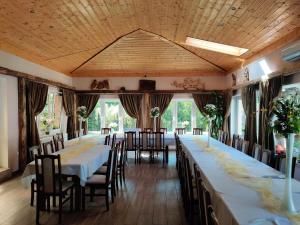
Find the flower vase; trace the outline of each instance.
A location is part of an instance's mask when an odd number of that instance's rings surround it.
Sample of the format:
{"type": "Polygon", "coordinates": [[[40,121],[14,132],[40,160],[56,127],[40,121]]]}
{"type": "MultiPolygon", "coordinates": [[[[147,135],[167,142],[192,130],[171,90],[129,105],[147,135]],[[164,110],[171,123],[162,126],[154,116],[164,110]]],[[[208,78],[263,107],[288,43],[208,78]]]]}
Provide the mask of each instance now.
{"type": "Polygon", "coordinates": [[[156,123],[157,117],[154,117],[153,120],[153,131],[156,132],[156,123]]]}
{"type": "Polygon", "coordinates": [[[292,214],[296,214],[297,212],[294,205],[292,193],[292,177],[291,179],[292,168],[293,148],[294,148],[295,134],[293,133],[289,133],[287,137],[286,143],[287,143],[286,155],[286,159],[285,178],[285,186],[283,200],[282,205],[282,209],[287,211],[288,213],[292,214]]]}

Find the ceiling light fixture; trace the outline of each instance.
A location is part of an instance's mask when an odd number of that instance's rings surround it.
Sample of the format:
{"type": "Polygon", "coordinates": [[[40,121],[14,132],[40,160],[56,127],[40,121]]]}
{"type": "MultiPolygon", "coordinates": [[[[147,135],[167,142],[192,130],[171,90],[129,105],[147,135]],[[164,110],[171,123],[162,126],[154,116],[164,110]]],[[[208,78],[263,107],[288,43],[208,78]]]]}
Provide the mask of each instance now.
{"type": "Polygon", "coordinates": [[[223,44],[207,41],[189,37],[187,37],[186,40],[185,44],[195,47],[204,49],[208,50],[222,53],[237,56],[239,56],[243,54],[248,51],[248,49],[242,48],[237,47],[223,44]]]}

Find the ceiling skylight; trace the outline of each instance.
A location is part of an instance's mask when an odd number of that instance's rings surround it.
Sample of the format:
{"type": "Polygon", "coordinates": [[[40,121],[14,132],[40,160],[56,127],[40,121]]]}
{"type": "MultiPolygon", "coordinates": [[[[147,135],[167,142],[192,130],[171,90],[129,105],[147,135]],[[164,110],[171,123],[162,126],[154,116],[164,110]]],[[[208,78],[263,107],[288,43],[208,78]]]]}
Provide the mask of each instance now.
{"type": "Polygon", "coordinates": [[[243,54],[248,51],[248,49],[227,45],[222,44],[208,41],[197,39],[195,38],[187,37],[185,44],[195,47],[204,49],[208,50],[222,53],[237,56],[239,56],[243,54]]]}

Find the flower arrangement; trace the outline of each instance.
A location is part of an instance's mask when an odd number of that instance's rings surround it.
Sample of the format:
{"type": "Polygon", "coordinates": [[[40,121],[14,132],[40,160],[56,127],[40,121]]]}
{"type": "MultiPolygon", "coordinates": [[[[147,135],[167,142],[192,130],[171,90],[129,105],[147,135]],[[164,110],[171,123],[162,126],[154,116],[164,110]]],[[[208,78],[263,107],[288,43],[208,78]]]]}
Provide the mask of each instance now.
{"type": "Polygon", "coordinates": [[[213,104],[207,104],[206,106],[205,104],[204,111],[205,109],[205,113],[208,119],[212,120],[216,119],[218,112],[217,107],[213,104]]]}
{"type": "Polygon", "coordinates": [[[115,122],[111,122],[109,125],[109,127],[114,129],[117,128],[118,124],[115,122]]]}
{"type": "Polygon", "coordinates": [[[272,107],[271,111],[275,116],[276,117],[275,121],[271,121],[270,123],[270,127],[279,134],[280,134],[286,137],[290,133],[296,133],[296,134],[300,133],[300,94],[297,92],[291,92],[287,93],[284,93],[280,96],[274,99],[272,103],[272,107]]]}
{"type": "Polygon", "coordinates": [[[183,121],[182,124],[182,125],[185,129],[189,124],[189,121],[183,121]]]}
{"type": "Polygon", "coordinates": [[[51,128],[53,127],[54,119],[52,118],[42,116],[40,119],[40,121],[42,124],[43,129],[47,135],[49,133],[51,128]]]}
{"type": "Polygon", "coordinates": [[[155,108],[151,108],[150,113],[151,118],[155,118],[159,116],[160,115],[160,111],[159,107],[153,107],[155,108]]]}
{"type": "Polygon", "coordinates": [[[76,111],[77,113],[78,118],[81,119],[83,120],[81,121],[86,121],[84,120],[88,117],[87,114],[87,108],[85,106],[82,106],[78,107],[76,111]]]}

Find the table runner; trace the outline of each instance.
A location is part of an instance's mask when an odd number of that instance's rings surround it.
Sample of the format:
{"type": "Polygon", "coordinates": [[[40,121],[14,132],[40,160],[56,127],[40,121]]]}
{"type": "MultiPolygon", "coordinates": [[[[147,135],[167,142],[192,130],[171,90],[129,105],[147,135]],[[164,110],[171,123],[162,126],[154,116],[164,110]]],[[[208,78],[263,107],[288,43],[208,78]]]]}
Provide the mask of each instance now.
{"type": "MultiPolygon", "coordinates": [[[[267,220],[271,218],[283,219],[286,222],[282,224],[298,224],[298,218],[293,218],[294,223],[290,222],[285,218],[287,216],[273,211],[268,211],[273,207],[269,208],[270,204],[278,205],[278,200],[283,195],[284,179],[281,173],[237,150],[212,139],[211,144],[211,148],[206,148],[207,137],[203,136],[186,136],[180,138],[184,149],[188,154],[189,158],[200,167],[204,181],[209,188],[212,195],[213,202],[216,208],[216,212],[222,224],[226,225],[245,224],[250,224],[256,220],[267,220]],[[269,202],[263,202],[262,199],[270,199],[270,194],[275,197],[269,202]],[[259,192],[256,188],[267,186],[259,192]],[[254,181],[243,183],[242,180],[254,181]],[[235,174],[239,176],[237,180],[235,174]],[[254,185],[249,186],[249,183],[254,185]]],[[[300,182],[293,180],[293,195],[296,207],[300,209],[300,182]]],[[[264,224],[273,224],[265,222],[264,224]]]]}

